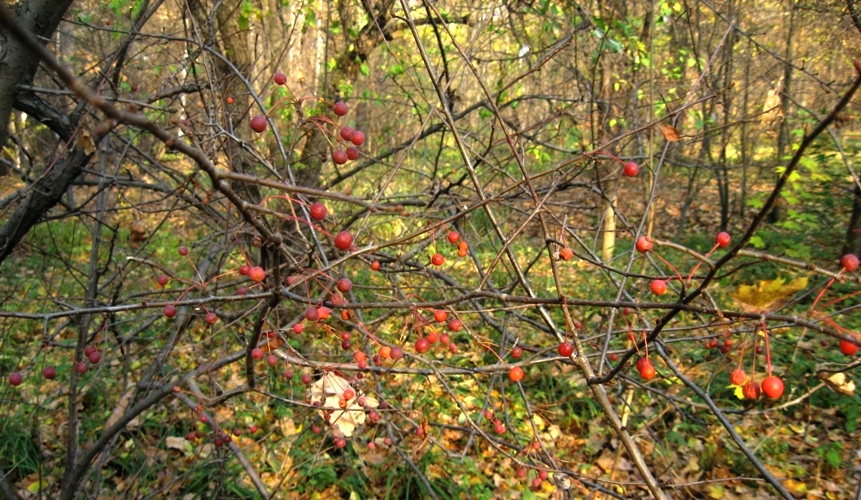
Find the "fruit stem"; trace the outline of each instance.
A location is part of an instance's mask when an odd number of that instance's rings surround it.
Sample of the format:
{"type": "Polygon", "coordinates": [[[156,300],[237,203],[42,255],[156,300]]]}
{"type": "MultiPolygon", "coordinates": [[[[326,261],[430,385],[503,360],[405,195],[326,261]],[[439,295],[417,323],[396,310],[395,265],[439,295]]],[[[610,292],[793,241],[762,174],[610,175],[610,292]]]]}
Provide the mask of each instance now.
{"type": "Polygon", "coordinates": [[[770,347],[767,328],[764,319],[761,324],[765,339],[766,354],[767,370],[767,374],[769,377],[772,376],[772,365],[770,357],[770,347]]]}

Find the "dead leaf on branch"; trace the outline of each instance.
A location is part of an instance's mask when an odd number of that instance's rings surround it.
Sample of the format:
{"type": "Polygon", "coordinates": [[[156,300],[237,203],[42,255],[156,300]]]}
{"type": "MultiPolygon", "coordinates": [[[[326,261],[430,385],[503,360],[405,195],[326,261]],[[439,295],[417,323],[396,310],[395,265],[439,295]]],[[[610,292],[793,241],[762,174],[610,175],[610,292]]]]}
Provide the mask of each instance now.
{"type": "Polygon", "coordinates": [[[680,135],[677,129],[671,125],[662,123],[658,125],[660,131],[665,139],[669,142],[676,142],[680,140],[680,135]]]}
{"type": "Polygon", "coordinates": [[[825,371],[821,371],[817,373],[817,377],[823,381],[832,389],[840,393],[851,396],[855,391],[856,387],[854,381],[848,379],[843,372],[832,373],[825,371]]]}
{"type": "Polygon", "coordinates": [[[807,276],[787,282],[780,278],[773,280],[765,280],[753,285],[741,285],[731,296],[746,312],[765,313],[773,312],[783,305],[794,295],[807,287],[808,281],[807,276]]]}

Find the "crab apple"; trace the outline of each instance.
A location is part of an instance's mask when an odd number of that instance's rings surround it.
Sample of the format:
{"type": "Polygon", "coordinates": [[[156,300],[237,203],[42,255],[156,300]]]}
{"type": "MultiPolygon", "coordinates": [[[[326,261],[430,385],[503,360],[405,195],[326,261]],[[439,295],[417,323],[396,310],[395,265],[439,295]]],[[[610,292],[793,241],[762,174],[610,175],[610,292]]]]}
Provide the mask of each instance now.
{"type": "Polygon", "coordinates": [[[441,253],[437,253],[432,256],[431,263],[436,266],[441,266],[444,262],[444,257],[441,253]]]}
{"type": "Polygon", "coordinates": [[[101,359],[101,355],[98,351],[94,351],[94,352],[87,356],[88,360],[93,364],[98,364],[101,359]]]}
{"type": "Polygon", "coordinates": [[[631,161],[624,164],[623,172],[625,176],[630,177],[634,177],[638,175],[640,169],[636,162],[631,161]]]}
{"type": "Polygon", "coordinates": [[[762,380],[761,387],[762,391],[769,399],[777,399],[781,397],[784,392],[785,387],[783,382],[778,376],[769,376],[762,380]]]}
{"type": "Polygon", "coordinates": [[[327,212],[327,207],[323,203],[319,202],[314,202],[311,206],[309,210],[310,215],[312,219],[320,221],[326,218],[327,212]]]}
{"type": "Polygon", "coordinates": [[[565,261],[567,261],[573,258],[574,254],[573,250],[569,247],[564,247],[560,252],[560,258],[565,261]]]}
{"type": "Polygon", "coordinates": [[[853,272],[858,269],[859,265],[859,260],[858,256],[850,253],[843,256],[840,261],[842,268],[849,272],[853,272]]]}
{"type": "Polygon", "coordinates": [[[247,294],[247,290],[245,287],[241,287],[237,289],[237,294],[241,296],[245,296],[247,294]]]}
{"type": "Polygon", "coordinates": [[[652,250],[653,245],[652,241],[648,237],[644,236],[640,236],[637,240],[635,245],[638,252],[642,253],[646,253],[652,250]]]}
{"type": "Polygon", "coordinates": [[[728,247],[730,244],[732,239],[730,234],[726,232],[722,231],[717,234],[715,238],[715,244],[722,248],[728,247]]]}
{"type": "Polygon", "coordinates": [[[446,346],[450,344],[450,336],[444,333],[439,337],[439,341],[442,346],[446,346]]]}
{"type": "Polygon", "coordinates": [[[88,371],[88,367],[82,362],[75,362],[74,364],[74,368],[77,373],[82,374],[86,373],[88,371]]]}
{"type": "Polygon", "coordinates": [[[347,126],[345,126],[341,128],[340,135],[343,140],[347,141],[351,140],[355,132],[354,128],[347,126]]]}
{"type": "Polygon", "coordinates": [[[177,314],[177,310],[175,306],[170,304],[169,304],[165,306],[163,310],[163,314],[168,318],[174,318],[177,314]]]}
{"type": "Polygon", "coordinates": [[[340,250],[345,251],[349,250],[353,246],[354,239],[351,233],[347,231],[340,231],[336,236],[334,240],[334,246],[340,250]]]}
{"type": "Polygon", "coordinates": [[[385,345],[381,347],[379,351],[379,355],[382,359],[386,359],[390,358],[392,352],[392,348],[385,345]]]}
{"type": "Polygon", "coordinates": [[[167,285],[169,281],[169,277],[164,274],[162,274],[158,276],[157,281],[159,285],[163,287],[167,285]]]}
{"type": "Polygon", "coordinates": [[[618,360],[618,354],[614,353],[610,353],[609,356],[610,361],[612,361],[614,362],[618,360]]]}
{"type": "Polygon", "coordinates": [[[270,354],[267,358],[267,364],[271,366],[276,366],[278,363],[278,357],[273,354],[270,354]]]}
{"type": "Polygon", "coordinates": [[[295,334],[299,334],[303,333],[304,329],[304,327],[301,323],[297,323],[293,325],[292,329],[294,333],[295,334]]]}
{"type": "Polygon", "coordinates": [[[21,373],[17,372],[14,372],[9,375],[8,380],[10,385],[15,386],[19,386],[23,381],[23,377],[21,373]]]}
{"type": "Polygon", "coordinates": [[[458,352],[458,347],[454,343],[450,343],[448,346],[449,352],[452,354],[457,354],[458,352]]]}
{"type": "Polygon", "coordinates": [[[504,434],[506,430],[505,426],[500,422],[497,422],[494,427],[494,430],[496,434],[504,434]]]}
{"type": "Polygon", "coordinates": [[[381,269],[381,265],[379,261],[375,260],[371,263],[371,266],[370,266],[373,271],[378,271],[381,269]]]}
{"type": "Polygon", "coordinates": [[[523,354],[523,349],[519,346],[515,346],[515,347],[511,349],[510,353],[512,358],[514,359],[518,359],[522,358],[523,354]]]}
{"type": "Polygon", "coordinates": [[[446,311],[441,309],[439,310],[434,310],[434,313],[433,313],[435,321],[440,323],[446,321],[446,320],[448,316],[446,311]]]}
{"type": "Polygon", "coordinates": [[[522,479],[526,477],[528,472],[526,468],[520,467],[522,468],[517,469],[516,474],[516,476],[520,479],[522,479]]]}
{"type": "Polygon", "coordinates": [[[262,282],[266,277],[266,272],[262,267],[258,266],[253,266],[249,271],[249,278],[253,281],[258,282],[262,282]]]}
{"type": "Polygon", "coordinates": [[[450,331],[456,332],[460,331],[463,327],[463,324],[459,319],[455,318],[451,320],[450,320],[448,324],[448,327],[450,331]]]}
{"type": "Polygon", "coordinates": [[[531,484],[533,489],[539,489],[544,481],[541,478],[537,477],[533,478],[533,479],[531,484]]]}
{"type": "Polygon", "coordinates": [[[460,236],[458,232],[454,231],[450,231],[447,236],[448,241],[451,243],[456,243],[460,238],[460,236]]]}
{"type": "Polygon", "coordinates": [[[337,150],[332,153],[332,158],[335,163],[340,165],[345,164],[348,160],[347,153],[342,150],[337,150]]]}
{"type": "Polygon", "coordinates": [[[427,352],[430,348],[431,344],[427,338],[421,337],[415,342],[415,346],[416,352],[422,354],[427,352]]]}
{"type": "Polygon", "coordinates": [[[263,116],[257,115],[252,118],[250,122],[250,128],[257,133],[261,133],[265,131],[267,127],[267,119],[263,116]]]}
{"type": "Polygon", "coordinates": [[[403,358],[404,356],[404,352],[402,348],[396,346],[391,349],[391,351],[390,356],[393,361],[397,361],[403,358]]]}
{"type": "Polygon", "coordinates": [[[317,309],[319,319],[321,320],[325,320],[329,318],[331,311],[326,307],[322,306],[317,309]]]}
{"type": "Polygon", "coordinates": [[[251,357],[256,360],[260,360],[264,357],[264,353],[262,349],[258,348],[254,348],[251,352],[251,357]]]}
{"type": "Polygon", "coordinates": [[[654,366],[651,361],[647,358],[642,358],[637,362],[636,366],[641,376],[645,380],[650,380],[655,377],[656,373],[654,366]]]}
{"type": "Polygon", "coordinates": [[[84,350],[84,352],[85,356],[89,356],[92,353],[97,351],[97,350],[94,346],[90,345],[87,345],[84,350]]]}
{"type": "Polygon", "coordinates": [[[667,285],[666,281],[662,280],[653,280],[650,285],[651,290],[654,294],[658,295],[662,295],[666,293],[667,289],[667,285]]]}
{"type": "Polygon", "coordinates": [[[240,275],[247,276],[249,275],[251,267],[251,266],[246,264],[240,266],[239,271],[240,275]]]}
{"type": "Polygon", "coordinates": [[[287,77],[284,73],[279,71],[275,73],[273,79],[276,84],[281,85],[285,85],[287,77]]]}
{"type": "Polygon", "coordinates": [[[755,400],[759,398],[760,392],[760,386],[755,380],[751,380],[742,387],[742,393],[745,398],[751,400],[755,400]]]}
{"type": "Polygon", "coordinates": [[[352,136],[350,140],[355,146],[361,146],[363,143],[365,139],[365,135],[360,131],[356,130],[352,136]]]}
{"type": "Polygon", "coordinates": [[[352,288],[352,282],[348,277],[343,277],[337,281],[336,287],[339,291],[343,293],[348,293],[352,288]]]}
{"type": "Polygon", "coordinates": [[[509,374],[509,379],[513,382],[517,382],[521,380],[524,376],[524,372],[521,367],[515,366],[510,369],[509,374]]]}
{"type": "Polygon", "coordinates": [[[850,342],[841,339],[839,343],[839,347],[841,352],[845,355],[850,356],[856,354],[860,348],[858,346],[850,342]]]}
{"type": "Polygon", "coordinates": [[[733,385],[739,386],[743,386],[747,380],[747,376],[744,370],[739,368],[733,371],[730,376],[730,380],[733,385]]]}
{"type": "Polygon", "coordinates": [[[308,385],[310,384],[312,380],[312,376],[309,374],[303,374],[300,379],[301,381],[304,385],[308,385]]]}
{"type": "Polygon", "coordinates": [[[306,310],[305,315],[305,319],[308,321],[315,322],[319,320],[319,315],[318,310],[316,307],[312,306],[306,310]]]}
{"type": "Polygon", "coordinates": [[[52,366],[48,366],[43,369],[42,374],[44,378],[51,380],[55,378],[56,376],[56,369],[52,366]]]}
{"type": "Polygon", "coordinates": [[[356,160],[360,157],[360,153],[358,149],[355,147],[350,147],[346,149],[346,154],[348,159],[351,160],[356,160]]]}
{"type": "Polygon", "coordinates": [[[182,256],[186,256],[189,254],[189,250],[186,246],[182,246],[178,249],[178,253],[182,256]]]}
{"type": "Polygon", "coordinates": [[[216,324],[218,320],[218,315],[214,312],[208,312],[205,316],[205,321],[207,324],[212,325],[216,324]]]}
{"type": "Polygon", "coordinates": [[[343,116],[347,114],[348,110],[348,106],[344,102],[340,101],[338,102],[337,102],[333,105],[333,109],[334,113],[338,116],[343,116]]]}
{"type": "Polygon", "coordinates": [[[559,344],[557,348],[558,355],[565,357],[569,357],[573,354],[574,350],[574,346],[569,342],[566,341],[559,344]]]}

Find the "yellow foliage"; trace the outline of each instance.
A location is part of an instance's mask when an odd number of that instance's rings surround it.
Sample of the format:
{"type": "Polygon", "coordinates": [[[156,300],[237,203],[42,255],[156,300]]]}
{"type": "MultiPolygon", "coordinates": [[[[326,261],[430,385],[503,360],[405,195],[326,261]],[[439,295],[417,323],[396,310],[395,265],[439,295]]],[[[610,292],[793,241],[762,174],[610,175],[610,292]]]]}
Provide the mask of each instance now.
{"type": "Polygon", "coordinates": [[[808,281],[807,276],[787,282],[780,278],[773,280],[765,280],[753,285],[741,285],[731,296],[745,311],[764,313],[772,312],[788,301],[790,297],[807,287],[808,281]]]}

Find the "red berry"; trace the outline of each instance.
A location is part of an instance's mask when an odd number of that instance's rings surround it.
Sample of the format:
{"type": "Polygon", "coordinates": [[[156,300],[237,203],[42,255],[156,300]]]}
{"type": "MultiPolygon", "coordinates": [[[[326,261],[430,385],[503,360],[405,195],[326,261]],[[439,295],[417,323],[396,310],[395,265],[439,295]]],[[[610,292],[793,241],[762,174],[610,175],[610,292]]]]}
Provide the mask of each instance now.
{"type": "Polygon", "coordinates": [[[352,283],[350,279],[346,277],[342,277],[337,283],[337,288],[340,292],[345,293],[349,292],[352,288],[352,283]]]}
{"type": "Polygon", "coordinates": [[[545,480],[549,477],[549,473],[545,470],[544,471],[543,469],[538,471],[538,478],[542,479],[540,480],[545,480]]]}
{"type": "Polygon", "coordinates": [[[454,318],[454,319],[450,320],[448,324],[448,327],[450,331],[456,332],[460,331],[463,327],[463,326],[462,322],[458,319],[454,318]]]}
{"type": "Polygon", "coordinates": [[[715,242],[719,247],[724,248],[730,245],[731,241],[731,237],[729,233],[725,232],[720,232],[716,235],[715,242]]]}
{"type": "Polygon", "coordinates": [[[448,345],[449,350],[451,354],[457,354],[458,350],[457,346],[454,344],[452,343],[448,345]]]}
{"type": "Polygon", "coordinates": [[[653,280],[650,286],[653,293],[657,295],[662,295],[666,293],[667,289],[667,285],[666,281],[662,280],[653,280]]]}
{"type": "Polygon", "coordinates": [[[10,385],[15,386],[19,386],[23,381],[23,376],[18,372],[14,372],[9,375],[8,380],[10,385]]]}
{"type": "Polygon", "coordinates": [[[251,357],[256,360],[260,360],[264,357],[264,353],[262,349],[258,348],[254,348],[251,352],[251,357]]]}
{"type": "Polygon", "coordinates": [[[652,363],[649,358],[640,358],[640,360],[636,363],[636,367],[644,380],[649,380],[655,377],[656,371],[652,363]]]}
{"type": "Polygon", "coordinates": [[[557,350],[560,356],[566,357],[570,357],[574,351],[574,347],[571,343],[566,341],[559,344],[557,350]]]}
{"type": "Polygon", "coordinates": [[[445,346],[449,345],[450,341],[450,337],[448,334],[442,333],[444,334],[440,335],[439,341],[442,346],[445,346]]]}
{"type": "Polygon", "coordinates": [[[392,348],[391,349],[390,356],[393,361],[396,361],[401,359],[404,357],[404,353],[401,347],[394,347],[392,348]]]}
{"type": "Polygon", "coordinates": [[[94,352],[87,356],[89,361],[93,364],[97,364],[101,359],[101,354],[97,351],[94,352]]]}
{"type": "Polygon", "coordinates": [[[636,250],[641,253],[646,253],[652,250],[653,244],[650,239],[645,236],[640,236],[636,242],[636,250]]]}
{"type": "Polygon", "coordinates": [[[497,422],[494,427],[494,431],[498,434],[504,434],[506,430],[505,426],[501,423],[497,422]]]}
{"type": "Polygon", "coordinates": [[[253,434],[257,432],[258,428],[255,426],[253,425],[249,427],[249,432],[253,434]]]}
{"type": "Polygon", "coordinates": [[[216,313],[212,312],[208,312],[205,316],[205,322],[210,325],[213,325],[217,323],[218,319],[218,317],[216,313]]]}
{"type": "Polygon", "coordinates": [[[857,270],[859,266],[859,260],[858,256],[850,253],[843,256],[840,261],[842,268],[849,272],[853,272],[857,270]]]}
{"type": "Polygon", "coordinates": [[[163,310],[163,314],[168,318],[174,318],[177,314],[177,310],[175,306],[170,304],[165,306],[163,310]]]}
{"type": "Polygon", "coordinates": [[[350,160],[355,160],[359,158],[360,157],[360,153],[358,149],[354,147],[349,147],[346,151],[347,158],[350,160]]]}
{"type": "Polygon", "coordinates": [[[751,400],[755,400],[759,398],[760,392],[760,386],[755,380],[751,380],[742,387],[742,393],[745,398],[751,400]]]}
{"type": "Polygon", "coordinates": [[[347,141],[351,140],[355,131],[356,130],[351,127],[347,126],[345,126],[341,128],[340,135],[343,140],[347,141]]]}
{"type": "Polygon", "coordinates": [[[251,266],[247,265],[244,265],[240,266],[239,271],[240,275],[247,276],[248,276],[251,268],[251,266]]]}
{"type": "Polygon", "coordinates": [[[781,397],[785,389],[783,381],[778,376],[768,376],[762,381],[761,388],[763,393],[770,399],[777,399],[781,397]]]}
{"type": "Polygon", "coordinates": [[[516,476],[520,479],[522,479],[526,477],[528,472],[526,468],[520,467],[522,468],[517,469],[516,474],[516,476]]]}
{"type": "Polygon", "coordinates": [[[317,315],[319,320],[325,320],[329,318],[330,316],[330,310],[326,307],[321,306],[317,310],[317,315]]]}
{"type": "Polygon", "coordinates": [[[75,362],[74,367],[75,371],[80,374],[84,374],[88,371],[88,367],[84,363],[80,362],[75,362]]]}
{"type": "Polygon", "coordinates": [[[371,263],[371,269],[374,271],[378,271],[381,269],[381,265],[379,261],[375,260],[371,263]]]}
{"type": "Polygon", "coordinates": [[[327,208],[322,202],[316,202],[311,205],[309,212],[312,219],[320,221],[326,218],[327,212],[327,208]]]}
{"type": "Polygon", "coordinates": [[[167,285],[169,281],[169,277],[164,274],[162,274],[158,276],[157,281],[159,285],[163,287],[167,285]]]}
{"type": "Polygon", "coordinates": [[[858,352],[859,348],[857,345],[841,339],[839,343],[839,347],[841,352],[845,355],[850,356],[855,354],[858,352]]]}
{"type": "Polygon", "coordinates": [[[437,253],[432,256],[432,257],[431,261],[433,265],[440,266],[444,263],[444,257],[441,253],[437,253]]]}
{"type": "Polygon", "coordinates": [[[522,379],[524,375],[524,371],[519,366],[515,366],[510,369],[509,374],[509,379],[513,382],[517,382],[522,379]]]}
{"type": "Polygon", "coordinates": [[[624,164],[623,172],[625,176],[630,177],[634,177],[638,175],[640,169],[636,162],[631,161],[624,164]]]}
{"type": "Polygon", "coordinates": [[[337,150],[332,153],[332,158],[335,163],[341,165],[347,163],[348,159],[346,152],[342,150],[337,150]]]}
{"type": "Polygon", "coordinates": [[[518,359],[522,358],[523,354],[523,349],[519,346],[515,346],[511,351],[511,357],[514,359],[518,359]]]}
{"type": "Polygon", "coordinates": [[[353,144],[357,146],[361,146],[363,143],[365,139],[365,135],[360,131],[356,130],[350,139],[353,144]]]}
{"type": "Polygon", "coordinates": [[[312,379],[311,375],[309,374],[303,374],[300,379],[301,381],[304,385],[308,385],[311,383],[312,379]]]}
{"type": "Polygon", "coordinates": [[[348,110],[348,109],[347,105],[343,102],[339,101],[334,104],[333,109],[335,114],[339,116],[343,116],[347,114],[348,110]]]}
{"type": "Polygon", "coordinates": [[[253,281],[258,282],[262,282],[266,277],[266,273],[264,269],[258,266],[253,266],[249,271],[249,278],[253,281]]]}
{"type": "Polygon", "coordinates": [[[450,243],[456,243],[460,238],[460,236],[458,232],[454,231],[450,231],[448,234],[447,238],[450,243]]]}
{"type": "Polygon", "coordinates": [[[89,356],[92,353],[97,351],[97,350],[94,346],[88,345],[87,345],[84,350],[84,352],[85,356],[89,356]]]}
{"type": "Polygon", "coordinates": [[[747,376],[744,370],[739,368],[735,370],[731,373],[730,380],[733,385],[739,386],[743,386],[747,380],[747,376]]]}
{"type": "Polygon", "coordinates": [[[273,354],[270,354],[267,358],[267,364],[271,366],[274,366],[278,364],[278,357],[273,354]]]}
{"type": "Polygon", "coordinates": [[[434,314],[434,318],[436,322],[442,322],[446,321],[447,317],[448,316],[446,311],[444,310],[435,310],[433,314],[434,314]]]}
{"type": "Polygon", "coordinates": [[[614,362],[618,360],[618,355],[615,353],[610,353],[609,356],[610,361],[612,361],[614,362]]]}
{"type": "Polygon", "coordinates": [[[352,235],[347,231],[340,231],[336,236],[334,240],[334,246],[340,250],[347,251],[352,247],[354,239],[352,235]]]}
{"type": "Polygon", "coordinates": [[[189,252],[189,250],[186,246],[182,246],[178,249],[178,253],[182,256],[187,256],[189,252]]]}
{"type": "Polygon", "coordinates": [[[267,127],[267,121],[265,117],[259,115],[253,117],[250,122],[250,128],[257,133],[261,133],[265,131],[267,127]]]}
{"type": "Polygon", "coordinates": [[[430,343],[428,339],[423,336],[416,341],[415,346],[416,352],[422,354],[427,352],[430,348],[430,343]]]}
{"type": "Polygon", "coordinates": [[[43,377],[50,380],[55,378],[56,376],[56,370],[55,368],[51,366],[47,366],[42,370],[43,377]]]}
{"type": "Polygon", "coordinates": [[[281,85],[285,85],[286,81],[286,75],[283,73],[279,71],[280,72],[276,72],[273,79],[276,84],[281,85]]]}
{"type": "Polygon", "coordinates": [[[543,482],[543,480],[538,477],[534,477],[532,481],[532,487],[533,489],[537,489],[541,487],[541,485],[543,482]]]}
{"type": "Polygon", "coordinates": [[[294,333],[297,334],[302,334],[304,330],[304,326],[300,323],[295,323],[292,328],[294,333]]]}
{"type": "Polygon", "coordinates": [[[241,287],[237,289],[237,294],[241,296],[243,296],[247,294],[247,289],[243,287],[241,287]]]}
{"type": "Polygon", "coordinates": [[[569,247],[564,247],[560,252],[560,258],[565,261],[569,260],[573,258],[574,254],[573,250],[569,247]]]}

